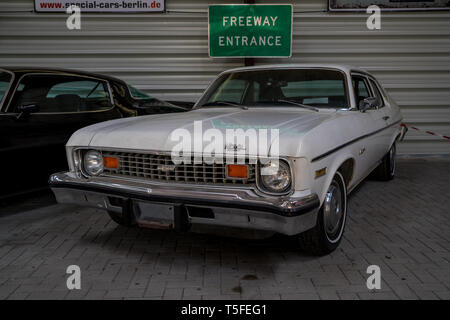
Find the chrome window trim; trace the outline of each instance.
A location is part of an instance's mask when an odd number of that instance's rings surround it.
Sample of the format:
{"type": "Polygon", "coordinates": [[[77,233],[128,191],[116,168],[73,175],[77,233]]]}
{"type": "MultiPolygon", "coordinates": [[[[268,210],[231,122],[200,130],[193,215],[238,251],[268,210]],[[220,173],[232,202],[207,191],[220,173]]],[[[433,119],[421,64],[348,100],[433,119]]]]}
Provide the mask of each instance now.
{"type": "Polygon", "coordinates": [[[386,102],[379,84],[373,76],[368,76],[369,82],[372,87],[373,94],[375,94],[375,91],[372,85],[373,82],[375,85],[375,89],[378,89],[379,95],[380,93],[380,98],[382,102],[382,105],[380,106],[378,106],[378,108],[382,108],[386,106],[386,102]]]}
{"type": "Polygon", "coordinates": [[[111,108],[103,110],[82,111],[74,112],[59,112],[33,113],[33,115],[42,114],[80,114],[96,112],[104,112],[109,111],[115,107],[114,102],[110,85],[109,81],[107,80],[95,77],[76,74],[75,73],[61,72],[57,73],[47,72],[30,72],[22,75],[18,80],[14,89],[13,94],[10,98],[7,106],[5,112],[16,113],[15,111],[9,112],[11,105],[12,99],[15,94],[18,87],[25,76],[36,75],[45,75],[66,76],[70,76],[82,78],[92,79],[96,80],[100,82],[106,83],[109,95],[110,105],[111,103],[111,108]]]}
{"type": "MultiPolygon", "coordinates": [[[[127,181],[148,183],[150,185],[170,185],[182,187],[189,186],[189,185],[204,188],[210,188],[219,189],[223,188],[252,190],[256,193],[262,196],[286,196],[294,193],[295,189],[295,177],[293,169],[294,167],[290,157],[279,157],[279,160],[284,161],[287,163],[290,169],[291,177],[291,186],[285,193],[277,193],[269,192],[260,187],[259,178],[259,168],[258,161],[255,165],[255,183],[244,186],[242,185],[237,186],[225,184],[201,184],[185,183],[169,182],[167,183],[159,181],[142,179],[127,177],[120,177],[114,176],[114,178],[123,179],[127,181]]],[[[79,178],[90,179],[92,176],[86,174],[82,168],[83,164],[83,160],[80,156],[80,150],[97,150],[103,154],[104,151],[113,152],[128,152],[161,155],[170,155],[172,152],[153,150],[137,150],[135,149],[100,147],[80,146],[78,147],[73,147],[72,152],[72,163],[75,169],[75,173],[79,178]],[[78,167],[75,159],[76,156],[78,160],[78,167]]],[[[257,160],[261,157],[251,156],[248,158],[257,160]]],[[[101,174],[100,176],[95,176],[96,179],[102,178],[101,174]]],[[[105,177],[112,177],[108,175],[105,175],[105,177]]]]}
{"type": "Polygon", "coordinates": [[[206,93],[219,78],[223,75],[230,73],[235,73],[252,72],[259,71],[282,70],[303,70],[307,69],[314,70],[321,70],[336,71],[341,73],[344,77],[343,82],[344,80],[348,108],[333,108],[331,109],[351,111],[353,108],[351,104],[352,100],[350,98],[350,94],[349,90],[350,90],[348,82],[348,74],[343,70],[338,68],[324,67],[292,67],[286,66],[288,67],[270,68],[271,67],[265,68],[261,68],[246,70],[229,71],[225,71],[221,73],[212,81],[210,83],[197,101],[192,108],[192,110],[201,109],[197,106],[204,97],[205,97],[206,93]]]}
{"type": "MultiPolygon", "coordinates": [[[[369,80],[369,76],[368,74],[357,71],[353,71],[350,73],[352,86],[353,86],[353,76],[360,77],[364,79],[368,90],[369,92],[370,97],[373,97],[373,90],[369,80]]],[[[356,96],[355,96],[356,92],[353,87],[353,93],[355,97],[355,101],[356,106],[357,110],[359,110],[359,106],[357,101],[356,100],[356,96]]]]}
{"type": "Polygon", "coordinates": [[[11,87],[14,82],[16,76],[14,72],[1,68],[0,67],[0,71],[8,73],[12,75],[11,79],[7,88],[4,95],[0,101],[0,111],[2,111],[3,105],[6,100],[7,97],[10,92],[11,87]]]}
{"type": "Polygon", "coordinates": [[[374,81],[376,84],[382,95],[384,99],[386,104],[389,105],[389,98],[388,94],[386,90],[375,77],[373,77],[374,81]]]}

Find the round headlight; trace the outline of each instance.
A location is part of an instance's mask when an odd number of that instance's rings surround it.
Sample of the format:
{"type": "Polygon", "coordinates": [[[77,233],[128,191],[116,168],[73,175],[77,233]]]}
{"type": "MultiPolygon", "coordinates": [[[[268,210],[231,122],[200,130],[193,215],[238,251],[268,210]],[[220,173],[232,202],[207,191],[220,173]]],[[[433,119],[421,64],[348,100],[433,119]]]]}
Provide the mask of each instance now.
{"type": "Polygon", "coordinates": [[[290,187],[291,183],[291,175],[289,167],[285,162],[279,161],[277,167],[277,163],[271,162],[267,164],[262,166],[261,175],[261,181],[263,186],[267,191],[279,193],[287,191],[290,187]]]}
{"type": "Polygon", "coordinates": [[[92,175],[99,175],[103,170],[103,158],[101,153],[97,151],[93,150],[89,150],[84,156],[84,168],[87,174],[92,175]]]}

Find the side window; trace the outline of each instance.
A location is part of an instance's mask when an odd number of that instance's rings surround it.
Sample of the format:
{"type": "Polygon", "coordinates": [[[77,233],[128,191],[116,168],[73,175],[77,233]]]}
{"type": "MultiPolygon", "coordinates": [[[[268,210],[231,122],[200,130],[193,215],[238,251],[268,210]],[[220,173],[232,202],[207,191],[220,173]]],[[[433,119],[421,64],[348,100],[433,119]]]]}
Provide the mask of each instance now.
{"type": "Polygon", "coordinates": [[[105,85],[100,82],[96,81],[90,81],[87,80],[83,81],[75,81],[63,82],[52,86],[47,94],[46,98],[54,98],[59,95],[68,94],[73,94],[77,95],[81,98],[107,98],[108,96],[105,85]]]}
{"type": "Polygon", "coordinates": [[[0,72],[0,106],[5,95],[9,85],[10,85],[11,79],[12,78],[11,74],[4,72],[0,72]]]}
{"type": "Polygon", "coordinates": [[[93,79],[73,76],[59,75],[30,75],[24,77],[21,81],[15,95],[13,102],[14,109],[17,110],[18,106],[28,104],[37,104],[39,108],[39,113],[56,113],[75,112],[98,111],[105,110],[111,108],[108,89],[105,82],[93,79]]]}
{"type": "Polygon", "coordinates": [[[379,108],[384,107],[384,102],[383,97],[380,91],[378,86],[373,79],[369,79],[370,82],[375,96],[377,99],[377,104],[379,108]]]}
{"type": "Polygon", "coordinates": [[[128,85],[128,88],[131,96],[136,99],[155,99],[153,98],[147,94],[130,85],[128,85]]]}
{"type": "Polygon", "coordinates": [[[352,81],[355,93],[355,99],[358,106],[359,102],[364,99],[370,97],[370,92],[366,81],[365,78],[358,76],[352,76],[352,81]]]}

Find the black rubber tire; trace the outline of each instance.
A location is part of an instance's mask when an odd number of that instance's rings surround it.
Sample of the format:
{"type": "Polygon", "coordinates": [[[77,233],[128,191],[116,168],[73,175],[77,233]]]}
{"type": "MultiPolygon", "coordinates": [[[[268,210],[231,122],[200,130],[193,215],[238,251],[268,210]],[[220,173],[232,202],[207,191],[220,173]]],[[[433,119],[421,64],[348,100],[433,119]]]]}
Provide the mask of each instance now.
{"type": "Polygon", "coordinates": [[[107,211],[111,219],[118,224],[122,226],[130,227],[133,226],[131,219],[130,219],[122,214],[123,213],[119,213],[111,211],[107,211]]]}
{"type": "Polygon", "coordinates": [[[387,181],[392,180],[395,176],[395,168],[396,144],[394,143],[391,147],[387,154],[383,157],[382,161],[378,167],[374,170],[372,176],[377,180],[383,181],[387,181]],[[391,162],[391,156],[393,156],[393,162],[391,162]]]}
{"type": "Polygon", "coordinates": [[[324,221],[323,203],[318,213],[316,226],[314,228],[302,233],[298,237],[299,245],[301,250],[309,254],[319,256],[328,254],[334,251],[339,245],[343,236],[347,215],[347,192],[344,177],[338,171],[333,178],[332,185],[335,180],[341,188],[341,196],[343,197],[344,211],[340,224],[338,237],[332,241],[328,238],[325,228],[324,221]]]}

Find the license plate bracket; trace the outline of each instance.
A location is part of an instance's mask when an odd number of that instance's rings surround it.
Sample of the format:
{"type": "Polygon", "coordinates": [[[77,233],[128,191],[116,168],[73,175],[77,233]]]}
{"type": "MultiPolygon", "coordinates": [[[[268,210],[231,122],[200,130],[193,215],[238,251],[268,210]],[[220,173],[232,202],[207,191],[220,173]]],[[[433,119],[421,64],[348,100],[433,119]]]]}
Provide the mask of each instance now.
{"type": "Polygon", "coordinates": [[[173,229],[175,224],[174,213],[175,210],[173,205],[164,204],[160,203],[154,203],[138,201],[134,201],[134,212],[136,219],[137,225],[144,227],[164,229],[173,229]]]}
{"type": "Polygon", "coordinates": [[[189,229],[190,225],[186,209],[183,204],[172,204],[151,202],[139,201],[135,200],[133,203],[134,212],[136,221],[139,226],[150,228],[167,229],[174,229],[177,231],[186,231],[189,229]]]}

